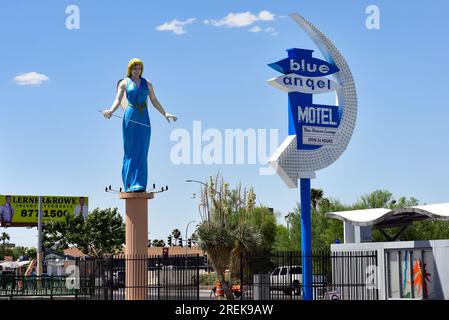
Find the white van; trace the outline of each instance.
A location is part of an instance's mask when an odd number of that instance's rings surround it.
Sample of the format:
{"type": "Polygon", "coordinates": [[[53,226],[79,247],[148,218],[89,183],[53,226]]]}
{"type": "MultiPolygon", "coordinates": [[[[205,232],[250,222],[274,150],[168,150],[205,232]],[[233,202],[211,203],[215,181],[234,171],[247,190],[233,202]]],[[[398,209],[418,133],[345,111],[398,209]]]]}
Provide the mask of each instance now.
{"type": "MultiPolygon", "coordinates": [[[[297,295],[302,294],[302,266],[279,266],[273,270],[270,274],[270,289],[282,291],[286,294],[291,294],[292,292],[297,295]]],[[[313,275],[313,284],[322,284],[326,283],[326,275],[313,275]]]]}
{"type": "Polygon", "coordinates": [[[302,266],[281,266],[276,268],[271,272],[270,277],[270,290],[277,290],[282,291],[286,294],[291,294],[293,291],[296,295],[301,293],[300,284],[302,284],[302,266]]]}

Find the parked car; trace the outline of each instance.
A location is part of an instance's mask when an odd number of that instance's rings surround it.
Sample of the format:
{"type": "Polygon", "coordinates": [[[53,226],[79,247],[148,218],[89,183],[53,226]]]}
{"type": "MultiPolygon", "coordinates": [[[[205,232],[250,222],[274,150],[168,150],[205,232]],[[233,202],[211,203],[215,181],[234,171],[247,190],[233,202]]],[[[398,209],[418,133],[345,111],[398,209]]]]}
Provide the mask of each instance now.
{"type": "MultiPolygon", "coordinates": [[[[302,266],[281,266],[274,269],[270,274],[270,290],[276,290],[283,291],[284,293],[289,295],[293,293],[298,295],[302,294],[302,266]]],[[[321,275],[313,274],[313,284],[325,284],[327,283],[325,275],[321,275]]]]}

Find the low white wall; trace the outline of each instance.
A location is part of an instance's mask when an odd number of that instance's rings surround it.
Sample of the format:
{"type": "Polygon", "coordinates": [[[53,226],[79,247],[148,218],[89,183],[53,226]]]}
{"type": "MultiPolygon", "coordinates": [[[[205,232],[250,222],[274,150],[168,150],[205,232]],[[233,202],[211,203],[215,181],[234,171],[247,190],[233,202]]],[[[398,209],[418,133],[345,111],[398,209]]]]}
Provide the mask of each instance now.
{"type": "Polygon", "coordinates": [[[335,244],[331,245],[331,252],[338,252],[363,251],[376,251],[378,259],[378,279],[379,299],[383,300],[387,299],[387,275],[386,268],[385,253],[394,250],[412,250],[414,249],[431,250],[433,259],[432,264],[432,285],[433,290],[432,295],[428,298],[437,299],[444,299],[449,300],[449,240],[430,240],[426,241],[408,241],[386,242],[360,243],[335,244]]]}

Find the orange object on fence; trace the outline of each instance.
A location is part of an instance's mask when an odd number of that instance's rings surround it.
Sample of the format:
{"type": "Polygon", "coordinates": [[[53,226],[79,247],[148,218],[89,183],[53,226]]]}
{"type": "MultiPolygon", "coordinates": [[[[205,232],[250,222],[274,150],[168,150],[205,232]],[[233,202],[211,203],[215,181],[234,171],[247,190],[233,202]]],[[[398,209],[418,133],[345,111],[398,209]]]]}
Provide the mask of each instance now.
{"type": "Polygon", "coordinates": [[[32,259],[24,275],[27,276],[28,276],[32,273],[35,266],[36,266],[36,261],[37,263],[36,259],[32,259]]]}
{"type": "Polygon", "coordinates": [[[18,290],[20,290],[20,292],[23,288],[23,284],[22,280],[18,280],[18,290]]]}
{"type": "Polygon", "coordinates": [[[219,281],[217,281],[216,286],[216,290],[215,294],[218,299],[219,297],[219,299],[224,297],[224,290],[221,285],[221,282],[219,281]]]}

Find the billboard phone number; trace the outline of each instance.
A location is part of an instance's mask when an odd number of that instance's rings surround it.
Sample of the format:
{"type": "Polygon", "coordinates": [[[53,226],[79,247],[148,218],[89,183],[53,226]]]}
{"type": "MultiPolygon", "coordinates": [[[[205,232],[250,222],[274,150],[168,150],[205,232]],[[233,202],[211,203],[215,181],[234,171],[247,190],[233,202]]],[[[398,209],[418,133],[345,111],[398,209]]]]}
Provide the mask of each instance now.
{"type": "MultiPolygon", "coordinates": [[[[65,211],[61,210],[43,210],[43,217],[45,218],[62,217],[68,214],[68,212],[66,209],[65,211]]],[[[22,210],[21,212],[21,216],[24,217],[33,217],[38,217],[39,213],[39,210],[22,210]]]]}

